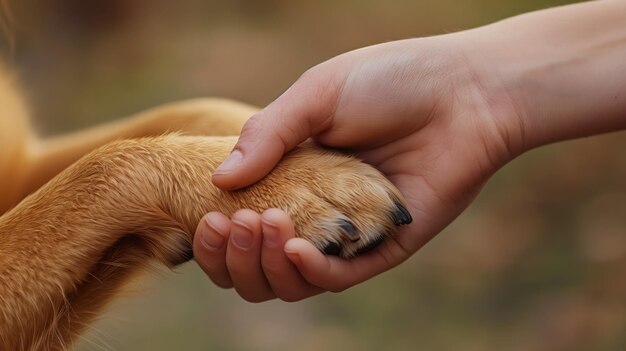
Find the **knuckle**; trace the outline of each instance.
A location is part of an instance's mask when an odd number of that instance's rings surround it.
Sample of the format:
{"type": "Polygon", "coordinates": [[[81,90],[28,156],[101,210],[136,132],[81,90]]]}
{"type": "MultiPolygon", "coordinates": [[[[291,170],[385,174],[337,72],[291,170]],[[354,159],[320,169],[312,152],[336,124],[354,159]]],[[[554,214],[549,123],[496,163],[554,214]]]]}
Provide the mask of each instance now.
{"type": "Polygon", "coordinates": [[[245,137],[249,134],[253,136],[256,135],[259,131],[263,129],[263,122],[264,114],[262,110],[248,119],[245,123],[242,129],[241,134],[242,137],[245,137]]]}
{"type": "Polygon", "coordinates": [[[320,68],[320,65],[316,65],[311,67],[306,70],[300,75],[296,81],[296,83],[302,83],[311,80],[315,80],[319,77],[318,72],[320,68]]]}

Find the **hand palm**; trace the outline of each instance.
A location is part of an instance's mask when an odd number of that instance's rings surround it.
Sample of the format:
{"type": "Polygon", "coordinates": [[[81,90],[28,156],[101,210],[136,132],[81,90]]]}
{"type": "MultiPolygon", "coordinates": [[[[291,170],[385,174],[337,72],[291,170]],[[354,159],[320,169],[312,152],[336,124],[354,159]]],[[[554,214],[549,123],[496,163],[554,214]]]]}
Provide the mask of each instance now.
{"type": "Polygon", "coordinates": [[[453,220],[473,199],[488,177],[504,162],[489,140],[494,137],[493,118],[489,105],[477,85],[459,84],[462,74],[449,74],[455,81],[442,81],[438,67],[416,67],[424,62],[414,55],[415,64],[407,64],[412,54],[393,52],[393,48],[382,48],[380,56],[358,51],[348,55],[364,55],[367,59],[361,62],[359,57],[346,57],[339,64],[349,64],[352,68],[346,76],[334,77],[342,81],[333,85],[340,86],[335,115],[330,130],[315,137],[317,141],[328,146],[343,148],[357,146],[357,155],[383,172],[405,196],[414,219],[411,225],[403,228],[396,238],[372,253],[345,263],[354,272],[360,272],[348,286],[381,271],[388,269],[404,261],[453,220]],[[419,78],[406,71],[408,66],[419,72],[419,78]],[[474,96],[472,100],[463,100],[458,97],[474,96]],[[399,104],[398,101],[410,101],[410,104],[399,104]],[[389,81],[388,76],[398,77],[389,81]],[[369,98],[376,95],[375,101],[369,98]]]}
{"type": "MultiPolygon", "coordinates": [[[[488,98],[468,66],[463,64],[457,43],[441,39],[437,41],[422,39],[388,43],[354,51],[337,57],[311,69],[278,99],[247,123],[238,144],[243,153],[255,153],[255,159],[239,170],[239,185],[256,180],[267,173],[284,152],[309,137],[324,145],[351,151],[386,174],[405,196],[414,221],[393,239],[370,253],[348,260],[325,256],[306,241],[299,239],[287,240],[294,237],[293,225],[286,216],[274,213],[272,221],[282,223],[282,240],[285,251],[256,246],[253,251],[260,251],[262,270],[256,262],[248,262],[249,253],[241,252],[241,260],[224,263],[219,255],[202,265],[211,277],[225,277],[223,286],[231,285],[228,271],[238,273],[239,281],[256,282],[245,287],[235,286],[240,294],[262,300],[276,296],[290,300],[298,300],[324,290],[339,291],[347,288],[395,266],[409,257],[457,216],[470,202],[486,179],[507,159],[488,98]]],[[[248,213],[249,224],[259,224],[261,216],[248,213]]],[[[228,220],[223,218],[219,222],[228,227],[228,220]]],[[[227,179],[222,186],[233,186],[227,179]]]]}

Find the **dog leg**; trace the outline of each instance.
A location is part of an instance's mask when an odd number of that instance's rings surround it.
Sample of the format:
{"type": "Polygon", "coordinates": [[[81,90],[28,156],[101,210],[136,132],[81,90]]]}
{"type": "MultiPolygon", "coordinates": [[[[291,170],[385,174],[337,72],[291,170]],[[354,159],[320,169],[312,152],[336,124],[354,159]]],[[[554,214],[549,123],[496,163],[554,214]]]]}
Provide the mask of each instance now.
{"type": "Polygon", "coordinates": [[[397,224],[408,223],[399,193],[379,172],[357,160],[308,147],[302,147],[289,154],[269,176],[254,186],[238,192],[224,192],[214,187],[209,179],[213,171],[234,145],[235,138],[187,137],[171,135],[163,137],[122,141],[104,146],[75,163],[0,218],[0,350],[64,349],[83,330],[122,285],[152,258],[171,267],[191,258],[191,244],[196,226],[203,214],[214,209],[230,215],[239,208],[251,208],[259,211],[272,207],[282,208],[292,216],[300,237],[307,239],[322,249],[331,244],[339,255],[348,257],[392,234],[397,224]]]}
{"type": "Polygon", "coordinates": [[[176,132],[187,135],[206,135],[219,136],[238,135],[244,123],[257,109],[249,105],[225,99],[205,98],[167,104],[118,121],[69,134],[42,140],[33,139],[28,148],[28,154],[21,157],[26,159],[20,177],[10,177],[14,183],[11,188],[15,194],[0,200],[0,213],[14,205],[27,195],[39,188],[57,174],[83,156],[97,148],[113,141],[118,140],[164,135],[169,132],[176,132]]]}

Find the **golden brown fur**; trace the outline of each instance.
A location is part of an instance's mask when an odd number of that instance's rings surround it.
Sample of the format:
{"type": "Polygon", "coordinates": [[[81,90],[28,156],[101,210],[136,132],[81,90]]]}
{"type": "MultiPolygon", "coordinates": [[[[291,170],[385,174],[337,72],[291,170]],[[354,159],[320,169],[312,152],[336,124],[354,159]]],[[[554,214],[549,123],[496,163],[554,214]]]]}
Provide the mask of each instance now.
{"type": "Polygon", "coordinates": [[[241,191],[225,192],[214,187],[210,180],[212,172],[234,146],[235,138],[225,136],[237,134],[245,120],[256,110],[243,104],[217,99],[201,99],[166,105],[108,125],[46,140],[37,140],[29,128],[26,110],[6,70],[0,70],[0,213],[6,212],[0,218],[0,350],[64,350],[115,294],[118,289],[151,260],[172,266],[190,259],[190,244],[197,224],[204,213],[213,209],[229,214],[240,208],[264,209],[279,206],[293,217],[299,234],[322,248],[331,242],[342,245],[341,255],[347,257],[381,237],[392,233],[400,196],[393,186],[374,169],[354,159],[305,146],[289,154],[272,174],[256,185],[241,191]],[[341,227],[342,220],[351,220],[361,239],[353,243],[341,227]]]}

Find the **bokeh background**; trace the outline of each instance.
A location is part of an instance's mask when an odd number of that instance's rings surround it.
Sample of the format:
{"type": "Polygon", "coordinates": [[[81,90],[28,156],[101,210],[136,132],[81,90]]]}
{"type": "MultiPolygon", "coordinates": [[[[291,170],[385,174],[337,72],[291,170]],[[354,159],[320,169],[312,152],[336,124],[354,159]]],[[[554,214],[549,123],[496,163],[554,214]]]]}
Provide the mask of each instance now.
{"type": "MultiPolygon", "coordinates": [[[[244,302],[234,292],[216,289],[192,262],[171,273],[162,271],[134,285],[132,294],[116,303],[81,341],[78,350],[532,350],[623,350],[626,344],[626,205],[626,136],[622,133],[557,144],[529,152],[500,171],[466,212],[407,263],[387,273],[340,294],[327,294],[297,303],[271,302],[257,305],[244,302]]],[[[2,55],[19,73],[31,101],[35,121],[43,134],[52,134],[93,125],[169,101],[198,96],[225,96],[264,106],[276,97],[308,67],[347,50],[385,41],[455,31],[478,26],[524,12],[569,2],[560,0],[450,0],[428,1],[402,0],[328,0],[306,1],[282,0],[236,1],[166,0],[14,0],[16,20],[14,49],[2,43],[2,55]]]]}

